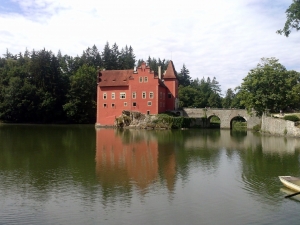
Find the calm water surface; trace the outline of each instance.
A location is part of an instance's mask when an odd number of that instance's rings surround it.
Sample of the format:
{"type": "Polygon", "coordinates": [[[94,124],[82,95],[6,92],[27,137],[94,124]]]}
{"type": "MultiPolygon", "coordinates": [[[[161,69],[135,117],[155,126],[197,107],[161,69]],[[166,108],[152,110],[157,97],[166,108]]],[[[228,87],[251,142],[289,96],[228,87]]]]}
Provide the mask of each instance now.
{"type": "Polygon", "coordinates": [[[284,199],[289,191],[282,186],[278,179],[278,175],[289,175],[300,176],[299,155],[300,139],[256,135],[251,132],[234,132],[227,130],[204,130],[160,131],[96,129],[92,126],[0,125],[0,224],[31,224],[35,225],[46,224],[129,224],[210,224],[214,225],[223,224],[300,224],[300,198],[284,199]]]}

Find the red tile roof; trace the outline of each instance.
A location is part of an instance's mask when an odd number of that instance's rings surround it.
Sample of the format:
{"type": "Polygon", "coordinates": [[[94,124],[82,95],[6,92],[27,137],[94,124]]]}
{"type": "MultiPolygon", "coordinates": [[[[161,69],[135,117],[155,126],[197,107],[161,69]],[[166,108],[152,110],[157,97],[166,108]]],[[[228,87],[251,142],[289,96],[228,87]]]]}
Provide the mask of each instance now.
{"type": "Polygon", "coordinates": [[[177,75],[172,61],[170,59],[165,75],[164,73],[163,79],[169,79],[167,78],[172,79],[177,79],[177,75]]]}
{"type": "Polygon", "coordinates": [[[99,74],[99,78],[100,78],[99,82],[99,86],[101,87],[116,86],[128,86],[130,77],[133,75],[133,71],[132,69],[130,70],[109,70],[101,71],[99,74]]]}

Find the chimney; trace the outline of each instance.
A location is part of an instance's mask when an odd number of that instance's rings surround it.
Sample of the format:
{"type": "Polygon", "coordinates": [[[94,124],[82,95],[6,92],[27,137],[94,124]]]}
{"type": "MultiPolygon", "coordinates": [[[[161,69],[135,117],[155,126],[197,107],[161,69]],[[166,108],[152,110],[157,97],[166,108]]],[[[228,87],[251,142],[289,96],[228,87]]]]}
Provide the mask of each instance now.
{"type": "Polygon", "coordinates": [[[161,81],[161,66],[158,66],[158,76],[161,81]]]}

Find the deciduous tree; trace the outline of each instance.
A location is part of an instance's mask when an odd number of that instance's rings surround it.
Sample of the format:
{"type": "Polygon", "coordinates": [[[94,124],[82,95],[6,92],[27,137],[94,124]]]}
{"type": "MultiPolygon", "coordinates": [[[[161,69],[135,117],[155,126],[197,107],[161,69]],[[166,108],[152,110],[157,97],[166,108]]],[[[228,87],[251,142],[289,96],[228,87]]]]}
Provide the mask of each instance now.
{"type": "Polygon", "coordinates": [[[299,32],[300,28],[300,0],[293,0],[293,2],[286,11],[286,15],[287,19],[283,28],[283,29],[277,31],[277,33],[285,35],[287,37],[289,36],[292,30],[293,29],[294,29],[299,32]]]}
{"type": "Polygon", "coordinates": [[[88,123],[95,122],[96,101],[96,68],[86,65],[81,66],[78,70],[70,79],[71,81],[71,86],[68,94],[67,95],[67,103],[62,106],[67,115],[69,122],[82,123],[88,123]]]}
{"type": "Polygon", "coordinates": [[[282,64],[280,64],[278,59],[274,58],[262,58],[260,63],[258,64],[256,68],[252,69],[244,79],[240,89],[241,95],[241,103],[245,105],[248,110],[255,109],[258,115],[262,115],[266,110],[269,110],[275,112],[281,109],[285,109],[293,103],[293,94],[292,92],[293,88],[297,83],[297,76],[296,76],[288,71],[286,69],[282,64]]]}

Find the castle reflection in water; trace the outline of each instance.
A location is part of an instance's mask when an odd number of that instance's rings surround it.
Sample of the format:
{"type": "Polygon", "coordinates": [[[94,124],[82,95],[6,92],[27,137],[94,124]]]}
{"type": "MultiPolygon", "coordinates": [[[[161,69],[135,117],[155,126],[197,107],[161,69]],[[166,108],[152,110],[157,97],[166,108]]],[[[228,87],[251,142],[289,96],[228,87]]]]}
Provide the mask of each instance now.
{"type": "Polygon", "coordinates": [[[101,184],[105,184],[111,187],[127,187],[130,189],[133,187],[137,188],[141,193],[145,193],[147,189],[155,183],[161,182],[161,177],[167,188],[171,193],[174,188],[176,173],[175,151],[170,151],[159,159],[159,147],[157,138],[149,136],[148,134],[139,130],[127,130],[123,131],[114,129],[96,129],[96,174],[101,184]],[[160,163],[161,159],[164,161],[160,163]]]}

